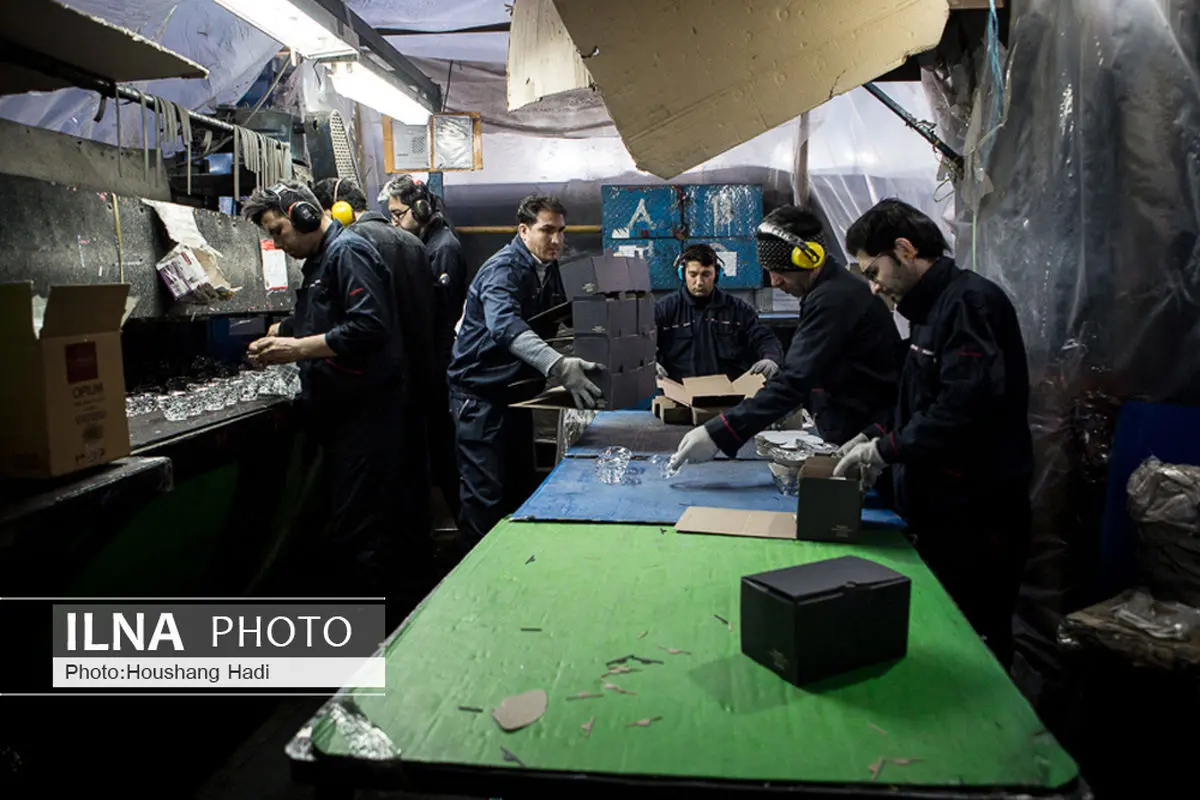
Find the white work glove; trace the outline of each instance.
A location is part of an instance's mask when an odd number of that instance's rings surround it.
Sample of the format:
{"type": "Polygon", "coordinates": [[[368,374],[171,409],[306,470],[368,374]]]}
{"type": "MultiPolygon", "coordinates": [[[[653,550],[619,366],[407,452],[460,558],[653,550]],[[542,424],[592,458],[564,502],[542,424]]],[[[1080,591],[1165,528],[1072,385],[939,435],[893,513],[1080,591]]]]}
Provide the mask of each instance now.
{"type": "Polygon", "coordinates": [[[840,459],[844,458],[852,450],[858,445],[872,441],[866,434],[860,433],[852,439],[848,441],[840,447],[836,453],[836,457],[840,459]]]}
{"type": "Polygon", "coordinates": [[[603,370],[602,365],[575,357],[564,356],[552,366],[551,372],[571,394],[577,408],[582,409],[594,409],[602,396],[600,388],[586,377],[585,372],[603,370]]]}
{"type": "Polygon", "coordinates": [[[863,484],[867,486],[873,485],[887,465],[879,451],[877,441],[873,441],[856,444],[847,454],[840,459],[833,472],[834,477],[841,477],[856,474],[861,477],[863,484]]]}
{"type": "Polygon", "coordinates": [[[761,359],[750,367],[749,374],[761,374],[768,380],[776,375],[779,370],[778,364],[774,361],[770,359],[761,359]]]}
{"type": "Polygon", "coordinates": [[[678,470],[685,463],[701,463],[713,460],[719,450],[709,433],[703,425],[689,432],[682,440],[677,450],[672,456],[668,464],[668,470],[678,470]]]}
{"type": "Polygon", "coordinates": [[[668,372],[665,368],[661,363],[655,362],[655,366],[657,377],[662,378],[668,378],[669,376],[668,372]]]}

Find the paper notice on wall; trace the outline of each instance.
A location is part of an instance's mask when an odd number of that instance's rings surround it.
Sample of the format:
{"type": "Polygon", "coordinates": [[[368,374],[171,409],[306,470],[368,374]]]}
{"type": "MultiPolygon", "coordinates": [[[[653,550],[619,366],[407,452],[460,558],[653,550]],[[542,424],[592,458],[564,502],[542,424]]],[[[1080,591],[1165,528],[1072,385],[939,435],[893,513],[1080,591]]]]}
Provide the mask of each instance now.
{"type": "Polygon", "coordinates": [[[287,262],[286,255],[283,250],[277,248],[272,240],[261,240],[262,269],[265,288],[268,292],[285,291],[289,289],[287,262]]]}
{"type": "Polygon", "coordinates": [[[737,271],[738,255],[736,251],[721,249],[715,249],[720,261],[722,272],[724,277],[733,278],[737,276],[737,271]]]}

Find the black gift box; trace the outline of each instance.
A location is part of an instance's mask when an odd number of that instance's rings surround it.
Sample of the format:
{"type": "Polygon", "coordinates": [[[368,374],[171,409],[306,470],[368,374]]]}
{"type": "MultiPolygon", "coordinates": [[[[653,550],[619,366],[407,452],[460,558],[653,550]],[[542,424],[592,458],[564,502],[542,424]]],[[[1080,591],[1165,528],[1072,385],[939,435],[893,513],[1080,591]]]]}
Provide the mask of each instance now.
{"type": "Polygon", "coordinates": [[[626,258],[607,254],[603,256],[580,255],[560,263],[559,268],[567,299],[573,299],[599,294],[614,294],[628,292],[650,292],[650,284],[648,262],[641,259],[626,258]]]}
{"type": "Polygon", "coordinates": [[[907,647],[911,583],[908,577],[872,561],[854,556],[847,556],[743,577],[741,592],[741,637],[743,653],[797,686],[874,664],[904,657],[907,647]]]}
{"type": "Polygon", "coordinates": [[[574,353],[577,357],[604,365],[609,372],[628,371],[651,364],[656,359],[656,344],[652,339],[638,336],[630,336],[613,338],[603,334],[589,334],[577,333],[574,340],[574,353]]]}
{"type": "Polygon", "coordinates": [[[638,320],[638,299],[633,297],[623,298],[616,298],[599,295],[573,299],[573,325],[576,333],[594,333],[605,334],[612,337],[634,336],[639,333],[638,320]]]}

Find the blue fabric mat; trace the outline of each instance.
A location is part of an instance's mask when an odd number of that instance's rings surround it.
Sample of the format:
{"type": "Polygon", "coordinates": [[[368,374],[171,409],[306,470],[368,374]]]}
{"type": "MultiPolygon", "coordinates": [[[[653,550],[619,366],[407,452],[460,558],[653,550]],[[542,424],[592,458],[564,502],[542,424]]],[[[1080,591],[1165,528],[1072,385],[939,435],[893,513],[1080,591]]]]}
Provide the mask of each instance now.
{"type": "MultiPolygon", "coordinates": [[[[565,458],[511,518],[519,520],[584,521],[673,525],[688,506],[709,506],[740,509],[795,512],[796,499],[782,495],[774,488],[766,463],[751,461],[720,461],[687,465],[675,478],[663,479],[655,467],[644,460],[631,462],[625,483],[618,485],[601,484],[595,474],[595,461],[587,458],[565,458]]],[[[902,529],[906,525],[892,510],[873,507],[870,494],[862,515],[864,528],[902,529]]]]}
{"type": "MultiPolygon", "coordinates": [[[[566,457],[594,458],[606,447],[617,445],[629,448],[635,456],[648,456],[674,453],[682,439],[694,427],[689,425],[666,425],[649,411],[628,410],[598,412],[592,422],[582,433],[579,440],[567,450],[566,457]]],[[[750,440],[738,451],[736,458],[746,460],[763,460],[755,451],[754,441],[750,440]]],[[[719,454],[717,459],[725,459],[724,454],[719,454]]]]}

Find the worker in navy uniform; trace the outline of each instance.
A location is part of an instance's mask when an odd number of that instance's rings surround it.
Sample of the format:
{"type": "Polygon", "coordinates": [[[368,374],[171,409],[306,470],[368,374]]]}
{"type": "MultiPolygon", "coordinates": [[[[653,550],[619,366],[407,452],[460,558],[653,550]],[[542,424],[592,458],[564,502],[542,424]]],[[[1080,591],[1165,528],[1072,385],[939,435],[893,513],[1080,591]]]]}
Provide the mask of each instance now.
{"type": "Polygon", "coordinates": [[[892,424],[882,436],[867,432],[846,445],[835,473],[873,476],[887,464],[892,468],[897,509],[909,524],[917,549],[967,617],[1006,667],[1011,655],[1011,624],[1029,537],[1032,446],[1028,423],[1029,381],[1025,347],[1013,305],[999,286],[974,272],[961,269],[947,253],[948,244],[934,221],[908,204],[888,198],[868,211],[846,231],[847,251],[855,254],[875,292],[893,299],[898,312],[911,323],[910,345],[900,382],[898,403],[892,424]]]}
{"type": "Polygon", "coordinates": [[[600,367],[582,359],[562,356],[545,341],[557,332],[557,318],[535,317],[567,302],[557,262],[564,243],[566,210],[556,198],[536,195],[523,198],[517,210],[518,234],[480,268],[470,287],[449,373],[451,412],[455,420],[461,484],[459,530],[463,547],[473,546],[504,516],[515,510],[533,487],[533,426],[531,410],[508,407],[539,394],[548,376],[560,381],[580,408],[594,408],[602,392],[585,374],[600,367]]]}
{"type": "Polygon", "coordinates": [[[679,380],[686,377],[722,374],[734,379],[748,371],[770,377],[777,372],[782,352],[781,343],[759,319],[756,310],[746,302],[718,288],[721,263],[715,250],[707,244],[696,244],[686,247],[675,263],[681,285],[679,290],[658,300],[655,307],[658,342],[657,368],[659,376],[679,380]]]}
{"type": "Polygon", "coordinates": [[[793,206],[784,206],[770,213],[756,231],[758,263],[770,273],[772,286],[800,299],[799,322],[782,369],[758,393],[686,435],[672,460],[675,465],[711,460],[719,450],[732,457],[745,442],[798,407],[805,407],[815,420],[818,431],[824,440],[841,446],[871,424],[882,432],[894,414],[899,366],[900,335],[884,300],[874,295],[866,281],[850,272],[827,247],[818,218],[793,206]]]}
{"type": "MultiPolygon", "coordinates": [[[[441,200],[429,190],[427,185],[406,175],[389,180],[379,197],[379,202],[385,205],[394,225],[420,238],[425,246],[436,287],[434,311],[435,348],[440,377],[446,374],[452,357],[456,326],[462,314],[468,286],[468,269],[459,238],[445,215],[441,200]]],[[[429,434],[433,478],[452,513],[458,514],[459,480],[454,454],[454,427],[449,413],[446,382],[443,377],[429,388],[430,394],[438,393],[437,412],[431,414],[429,434]]]]}
{"type": "Polygon", "coordinates": [[[354,596],[386,595],[391,544],[401,525],[394,488],[398,479],[398,458],[404,450],[400,422],[404,399],[403,337],[397,321],[388,270],[371,244],[324,215],[312,191],[298,182],[284,182],[266,189],[256,189],[243,205],[243,214],[268,232],[278,247],[295,259],[303,259],[303,277],[292,316],[272,326],[269,335],[250,344],[248,354],[254,367],[295,362],[300,368],[301,391],[296,403],[310,434],[320,443],[324,468],[323,485],[330,508],[329,536],[318,544],[330,592],[354,596]]]}
{"type": "Polygon", "coordinates": [[[387,216],[368,209],[366,196],[354,181],[330,177],[315,184],[314,193],[326,213],[372,244],[389,270],[395,301],[410,389],[403,414],[405,450],[401,462],[402,480],[394,489],[403,495],[407,511],[402,558],[398,566],[415,584],[431,573],[432,542],[431,479],[428,428],[431,415],[445,413],[445,399],[428,388],[444,382],[444,370],[440,371],[435,357],[433,320],[435,284],[430,274],[428,257],[424,245],[414,234],[392,225],[387,216]]]}

